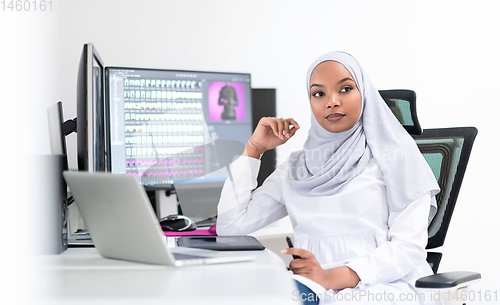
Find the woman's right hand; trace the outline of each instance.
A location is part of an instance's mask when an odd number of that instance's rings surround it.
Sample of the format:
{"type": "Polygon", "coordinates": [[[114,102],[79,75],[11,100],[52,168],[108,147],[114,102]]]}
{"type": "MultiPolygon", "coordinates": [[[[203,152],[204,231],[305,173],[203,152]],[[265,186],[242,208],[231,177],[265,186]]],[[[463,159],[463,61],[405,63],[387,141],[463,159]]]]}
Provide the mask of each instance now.
{"type": "Polygon", "coordinates": [[[262,117],[260,120],[250,140],[250,141],[259,154],[263,154],[265,151],[276,148],[276,147],[285,143],[291,138],[300,127],[294,119],[290,118],[286,119],[271,117],[262,117]]]}

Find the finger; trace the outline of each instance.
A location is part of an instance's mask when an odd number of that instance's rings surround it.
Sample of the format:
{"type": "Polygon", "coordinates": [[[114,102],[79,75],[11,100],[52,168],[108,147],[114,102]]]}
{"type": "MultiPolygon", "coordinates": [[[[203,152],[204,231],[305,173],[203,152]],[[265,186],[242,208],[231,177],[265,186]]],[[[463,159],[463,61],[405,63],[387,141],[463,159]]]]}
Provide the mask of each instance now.
{"type": "Polygon", "coordinates": [[[278,137],[282,140],[284,140],[283,135],[283,128],[284,126],[282,118],[278,119],[276,119],[277,129],[278,127],[278,132],[279,136],[278,137]]]}
{"type": "Polygon", "coordinates": [[[298,123],[292,118],[288,118],[287,120],[288,120],[290,124],[294,126],[294,128],[299,129],[300,127],[298,123]]]}
{"type": "Polygon", "coordinates": [[[310,252],[304,249],[298,248],[288,248],[282,250],[282,253],[287,254],[300,256],[303,259],[314,257],[314,255],[310,252]]]}
{"type": "Polygon", "coordinates": [[[302,274],[307,274],[309,273],[307,269],[305,268],[290,268],[291,271],[295,274],[299,274],[304,275],[302,274]]]}
{"type": "MultiPolygon", "coordinates": [[[[310,274],[314,272],[314,271],[311,265],[310,264],[298,265],[297,263],[297,266],[295,265],[290,264],[290,265],[289,269],[295,274],[310,274]]],[[[300,260],[297,260],[298,263],[301,263],[300,260]]]]}
{"type": "Polygon", "coordinates": [[[286,118],[287,136],[288,138],[292,137],[295,133],[297,129],[301,128],[300,127],[297,122],[293,119],[292,118],[288,118],[287,120],[286,118]],[[290,126],[293,126],[291,129],[290,126]]]}
{"type": "Polygon", "coordinates": [[[266,118],[265,123],[265,125],[269,126],[272,130],[275,136],[279,138],[277,125],[275,121],[271,118],[266,118]]]}
{"type": "Polygon", "coordinates": [[[284,133],[286,138],[289,138],[290,136],[290,125],[291,125],[288,119],[284,119],[283,121],[284,129],[284,133]]]}
{"type": "Polygon", "coordinates": [[[289,138],[290,138],[295,134],[298,129],[296,127],[292,127],[289,132],[289,138]]]}
{"type": "Polygon", "coordinates": [[[282,138],[281,138],[284,142],[288,137],[287,138],[288,128],[288,124],[285,119],[281,118],[280,119],[279,125],[280,125],[282,129],[282,134],[281,132],[282,138]]]}
{"type": "Polygon", "coordinates": [[[290,262],[289,267],[292,270],[296,270],[305,268],[309,265],[308,264],[307,260],[301,259],[294,259],[290,262]]]}

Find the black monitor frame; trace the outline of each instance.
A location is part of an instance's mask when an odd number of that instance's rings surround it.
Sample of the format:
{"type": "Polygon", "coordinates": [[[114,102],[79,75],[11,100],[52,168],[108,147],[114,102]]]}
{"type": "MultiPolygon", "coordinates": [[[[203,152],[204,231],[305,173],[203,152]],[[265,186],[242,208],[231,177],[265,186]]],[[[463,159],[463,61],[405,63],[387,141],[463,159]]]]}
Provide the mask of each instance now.
{"type": "Polygon", "coordinates": [[[77,90],[77,143],[78,165],[78,170],[91,172],[98,171],[105,171],[107,168],[105,150],[106,137],[105,126],[104,93],[105,95],[104,78],[104,64],[93,44],[89,43],[84,45],[78,69],[77,90]],[[97,83],[94,83],[94,62],[101,72],[100,78],[97,83]],[[94,92],[101,92],[101,95],[95,96],[94,92]],[[95,88],[95,86],[100,86],[100,88],[95,88]]]}
{"type": "MultiPolygon", "coordinates": [[[[63,126],[64,124],[62,102],[60,101],[47,109],[48,120],[49,126],[49,137],[51,150],[51,154],[55,154],[64,155],[66,159],[67,152],[65,134],[63,126]]],[[[68,170],[67,161],[64,170],[68,170]]]]}

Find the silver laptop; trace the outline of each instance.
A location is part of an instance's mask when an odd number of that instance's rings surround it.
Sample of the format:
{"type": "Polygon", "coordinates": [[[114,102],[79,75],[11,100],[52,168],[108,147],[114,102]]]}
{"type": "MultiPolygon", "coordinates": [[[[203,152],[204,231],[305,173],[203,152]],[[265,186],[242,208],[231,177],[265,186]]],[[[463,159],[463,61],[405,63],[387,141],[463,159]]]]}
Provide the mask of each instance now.
{"type": "Polygon", "coordinates": [[[212,255],[201,256],[182,253],[175,253],[174,249],[167,247],[165,237],[144,189],[134,177],[114,174],[65,171],[63,175],[70,189],[84,221],[91,235],[96,249],[103,257],[155,264],[179,266],[187,266],[248,261],[253,260],[255,256],[242,255],[234,256],[220,255],[216,252],[212,255]]]}

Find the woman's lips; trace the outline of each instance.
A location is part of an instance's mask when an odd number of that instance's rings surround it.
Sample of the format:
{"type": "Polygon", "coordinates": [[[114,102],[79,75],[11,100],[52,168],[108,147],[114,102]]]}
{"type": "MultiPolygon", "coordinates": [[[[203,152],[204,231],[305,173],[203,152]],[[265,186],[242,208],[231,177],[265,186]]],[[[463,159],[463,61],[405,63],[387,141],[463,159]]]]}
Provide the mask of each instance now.
{"type": "Polygon", "coordinates": [[[344,114],[336,113],[334,114],[329,114],[326,118],[328,121],[333,122],[337,121],[341,119],[346,115],[344,114]]]}

